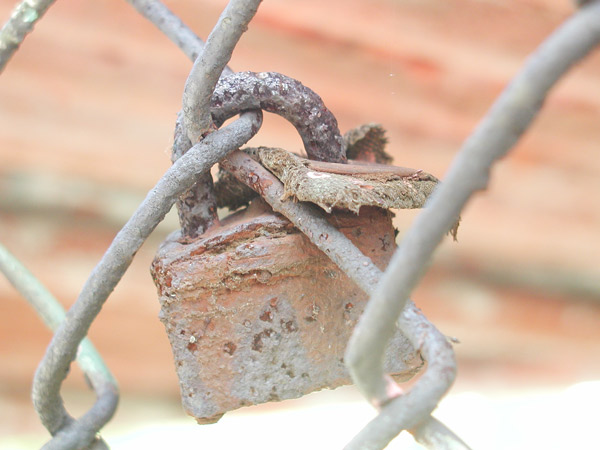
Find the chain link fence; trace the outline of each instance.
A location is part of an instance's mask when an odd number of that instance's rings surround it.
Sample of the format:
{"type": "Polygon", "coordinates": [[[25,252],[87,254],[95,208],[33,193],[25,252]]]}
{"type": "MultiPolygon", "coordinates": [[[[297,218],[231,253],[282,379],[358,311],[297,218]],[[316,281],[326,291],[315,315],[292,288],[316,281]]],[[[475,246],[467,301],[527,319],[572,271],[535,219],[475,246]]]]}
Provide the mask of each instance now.
{"type": "MultiPolygon", "coordinates": [[[[217,202],[209,169],[218,163],[239,181],[255,191],[275,211],[284,216],[370,297],[345,350],[344,362],[356,386],[380,413],[349,442],[346,449],[382,449],[403,430],[408,430],[427,448],[469,448],[453,432],[430,415],[455,380],[456,364],[451,344],[423,315],[409,299],[439,241],[457,225],[462,209],[475,192],[487,187],[491,166],[513,146],[536,116],[549,90],[566,71],[590,52],[600,41],[600,2],[578,2],[579,9],[535,51],[461,148],[446,176],[429,198],[427,205],[403,239],[383,272],[326,218],[322,210],[289,199],[289,188],[258,160],[239,150],[262,126],[262,110],[279,113],[297,127],[309,157],[325,164],[319,173],[348,172],[344,144],[334,119],[315,93],[280,74],[234,73],[227,65],[237,43],[259,7],[260,0],[230,0],[205,44],[158,0],[128,0],[133,7],[156,26],[194,62],[184,90],[182,111],[178,114],[171,168],[163,175],[113,241],[83,287],[77,301],[66,314],[48,292],[4,248],[0,246],[0,269],[36,310],[55,334],[35,375],[32,398],[41,420],[53,437],[43,448],[51,449],[108,448],[98,433],[114,414],[118,400],[118,389],[115,381],[90,342],[84,339],[97,314],[131,263],[138,249],[175,203],[178,207],[183,236],[193,240],[219,220],[215,214],[217,202]],[[405,393],[384,369],[385,349],[398,329],[427,363],[416,383],[405,393]],[[81,366],[97,396],[94,406],[78,420],[70,416],[59,392],[73,359],[81,366]],[[220,127],[226,118],[240,116],[225,127],[220,127]]],[[[0,34],[0,71],[4,68],[25,37],[53,2],[29,0],[19,4],[0,34]]],[[[408,185],[423,181],[421,171],[407,171],[394,175],[408,185]]]]}

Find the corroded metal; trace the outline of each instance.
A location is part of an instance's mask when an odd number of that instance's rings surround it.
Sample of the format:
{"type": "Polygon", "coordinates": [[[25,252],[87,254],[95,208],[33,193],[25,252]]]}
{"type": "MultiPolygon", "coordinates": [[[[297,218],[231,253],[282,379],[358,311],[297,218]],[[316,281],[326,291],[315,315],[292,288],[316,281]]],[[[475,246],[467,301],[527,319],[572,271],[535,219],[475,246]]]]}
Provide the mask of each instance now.
{"type": "MultiPolygon", "coordinates": [[[[182,234],[190,238],[194,238],[201,234],[218,220],[217,215],[217,203],[213,186],[213,180],[209,171],[199,175],[195,184],[178,198],[177,203],[177,207],[182,234]]],[[[183,125],[183,116],[181,112],[177,118],[175,130],[173,147],[171,159],[173,163],[192,147],[192,145],[185,132],[183,125]]]]}
{"type": "Polygon", "coordinates": [[[261,163],[284,183],[285,197],[315,203],[329,213],[334,209],[350,210],[357,214],[363,206],[375,206],[385,209],[407,209],[422,208],[438,183],[437,179],[431,175],[420,170],[377,164],[343,164],[315,162],[304,160],[282,149],[260,147],[258,153],[261,163]]]}
{"type": "MultiPolygon", "coordinates": [[[[188,244],[179,241],[180,233],[173,234],[161,247],[152,266],[152,273],[159,292],[161,316],[171,342],[185,410],[201,422],[215,422],[225,412],[243,406],[298,397],[316,390],[351,383],[343,358],[348,339],[366,304],[367,296],[323,253],[285,219],[272,213],[258,201],[246,211],[226,219],[222,225],[188,244]]],[[[360,216],[347,212],[332,214],[329,219],[383,270],[395,247],[390,213],[377,208],[363,208],[360,216]]],[[[404,380],[413,376],[422,364],[421,357],[399,331],[390,344],[386,359],[386,370],[404,380]]]]}
{"type": "Polygon", "coordinates": [[[289,121],[298,131],[303,141],[307,155],[311,159],[334,162],[345,162],[346,158],[344,141],[340,133],[336,118],[324,104],[320,96],[295,79],[273,72],[240,72],[235,74],[221,78],[216,86],[211,102],[211,113],[217,127],[227,119],[243,111],[259,109],[280,115],[289,121]]]}

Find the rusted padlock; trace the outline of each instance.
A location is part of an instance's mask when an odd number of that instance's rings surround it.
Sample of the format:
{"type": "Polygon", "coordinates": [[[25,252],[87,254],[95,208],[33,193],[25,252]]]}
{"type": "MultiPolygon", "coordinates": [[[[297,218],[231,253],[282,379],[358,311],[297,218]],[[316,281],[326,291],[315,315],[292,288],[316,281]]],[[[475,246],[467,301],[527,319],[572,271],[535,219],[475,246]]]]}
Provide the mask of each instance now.
{"type": "MultiPolygon", "coordinates": [[[[319,389],[337,387],[351,382],[343,360],[347,341],[369,298],[337,266],[286,219],[275,213],[259,197],[246,208],[231,215],[198,237],[191,240],[175,231],[161,246],[152,265],[152,275],[158,289],[161,306],[160,320],[164,323],[172,347],[184,408],[201,423],[215,422],[226,412],[243,406],[298,397],[319,389]]],[[[380,268],[385,268],[395,248],[395,233],[388,208],[351,204],[348,208],[340,204],[320,204],[328,211],[328,219],[380,268]]],[[[411,378],[422,365],[421,357],[398,330],[387,350],[385,370],[400,380],[411,378]]],[[[325,175],[316,180],[348,176],[329,172],[325,175]]],[[[269,169],[276,174],[281,158],[271,158],[277,161],[269,169]]],[[[263,164],[276,153],[264,151],[263,164]]],[[[292,157],[283,164],[304,164],[292,157]]],[[[357,185],[369,185],[369,180],[362,179],[357,185]]],[[[314,202],[318,204],[322,193],[320,189],[314,202]]],[[[356,185],[351,176],[349,184],[356,185]]]]}
{"type": "MultiPolygon", "coordinates": [[[[173,350],[184,407],[188,413],[203,422],[217,421],[224,412],[243,406],[298,397],[318,389],[339,387],[350,382],[343,358],[347,342],[368,297],[334,264],[286,219],[274,214],[261,202],[255,202],[250,208],[223,221],[222,225],[190,243],[180,243],[178,234],[172,235],[161,247],[152,266],[153,277],[159,289],[161,308],[160,317],[166,328],[173,350]]],[[[394,249],[394,233],[389,212],[378,208],[363,208],[360,215],[339,211],[331,214],[331,221],[381,268],[385,267],[394,249]]],[[[406,380],[421,366],[421,359],[399,332],[393,340],[388,351],[386,371],[406,380]]]]}

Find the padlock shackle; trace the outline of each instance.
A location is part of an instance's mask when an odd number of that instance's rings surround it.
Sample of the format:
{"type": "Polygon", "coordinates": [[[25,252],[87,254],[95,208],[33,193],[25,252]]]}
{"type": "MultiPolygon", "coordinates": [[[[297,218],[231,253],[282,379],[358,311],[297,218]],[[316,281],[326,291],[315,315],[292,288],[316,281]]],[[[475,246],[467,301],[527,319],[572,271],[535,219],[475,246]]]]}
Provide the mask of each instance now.
{"type": "Polygon", "coordinates": [[[240,72],[229,76],[222,77],[217,84],[211,100],[211,112],[213,120],[219,128],[227,119],[244,111],[260,109],[277,114],[288,120],[300,134],[308,157],[313,160],[346,163],[346,154],[344,141],[340,133],[335,116],[324,104],[319,95],[296,80],[276,72],[240,72]]]}

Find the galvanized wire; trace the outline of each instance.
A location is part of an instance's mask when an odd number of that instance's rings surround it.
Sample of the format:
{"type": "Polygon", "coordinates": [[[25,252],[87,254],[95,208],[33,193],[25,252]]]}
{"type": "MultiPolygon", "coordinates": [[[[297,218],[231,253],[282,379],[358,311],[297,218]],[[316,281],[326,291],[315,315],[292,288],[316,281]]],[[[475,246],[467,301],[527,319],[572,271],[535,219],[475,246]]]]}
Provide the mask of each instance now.
{"type": "MultiPolygon", "coordinates": [[[[207,173],[210,168],[229,152],[241,146],[257,132],[262,122],[262,113],[244,113],[237,121],[203,140],[175,162],[146,198],[117,236],[86,282],[78,299],[69,311],[67,319],[55,334],[35,375],[32,397],[43,424],[56,437],[48,444],[49,448],[56,445],[62,448],[76,448],[87,443],[112,415],[107,415],[104,400],[105,396],[100,396],[91,410],[78,421],[72,421],[65,409],[60,394],[60,388],[77,347],[103,304],[123,275],[140,246],[170,209],[180,195],[194,184],[198,176],[207,173]]],[[[182,36],[182,42],[189,42],[191,31],[182,36]]],[[[180,23],[175,32],[187,31],[180,23]]],[[[217,39],[214,45],[220,47],[217,39]]],[[[198,45],[198,38],[193,43],[198,45]]],[[[165,8],[159,11],[168,12],[165,8]]]]}
{"type": "MultiPolygon", "coordinates": [[[[548,92],[565,72],[590,52],[600,41],[600,2],[596,1],[582,8],[550,36],[528,60],[520,73],[515,77],[490,110],[488,114],[465,143],[452,164],[445,178],[408,231],[392,259],[356,328],[347,349],[346,360],[355,383],[371,403],[380,403],[385,399],[389,384],[382,367],[384,348],[391,337],[397,319],[404,308],[410,293],[420,279],[433,252],[473,194],[487,185],[490,170],[495,161],[505,155],[530,125],[543,103],[548,92]]],[[[388,408],[394,409],[393,402],[384,408],[376,420],[384,422],[385,436],[365,431],[358,435],[361,445],[351,443],[348,448],[382,448],[407,425],[399,416],[384,414],[388,408]],[[371,441],[372,445],[361,444],[371,441]],[[371,434],[365,439],[364,433],[371,434]]]]}
{"type": "MultiPolygon", "coordinates": [[[[390,392],[397,394],[401,392],[390,377],[386,377],[386,396],[376,406],[383,407],[381,414],[368,425],[348,448],[357,449],[369,448],[378,439],[388,442],[398,433],[388,436],[395,431],[388,423],[402,422],[403,429],[414,429],[418,436],[433,440],[433,436],[458,448],[462,442],[448,429],[429,415],[454,381],[456,366],[453,349],[447,340],[410,301],[396,325],[410,341],[415,349],[419,349],[427,364],[426,370],[408,393],[390,398],[390,392]]],[[[370,296],[375,292],[383,274],[344,234],[328,222],[321,210],[314,205],[282,199],[284,192],[283,184],[266,169],[243,152],[238,151],[231,154],[221,162],[221,166],[230,172],[240,181],[255,189],[274,210],[285,216],[340,268],[358,286],[370,296]]]]}
{"type": "MultiPolygon", "coordinates": [[[[356,384],[370,402],[380,409],[380,413],[346,448],[353,449],[384,448],[402,429],[411,429],[417,440],[430,447],[443,448],[467,448],[462,442],[430,415],[453,381],[456,366],[450,344],[422,315],[408,299],[434,250],[473,193],[487,185],[490,168],[496,160],[507,152],[532,122],[549,90],[569,68],[588,53],[600,40],[600,2],[589,2],[548,39],[528,61],[521,73],[511,83],[461,150],[444,181],[405,237],[385,273],[375,272],[368,261],[352,248],[335,242],[326,251],[339,266],[372,296],[347,349],[346,360],[356,384]],[[397,325],[428,360],[428,368],[411,390],[404,394],[382,370],[383,350],[397,325]]],[[[209,135],[176,160],[119,233],[85,284],[79,297],[56,332],[35,376],[33,394],[34,403],[43,423],[55,437],[46,448],[81,448],[94,443],[95,434],[113,414],[115,393],[112,387],[97,386],[98,400],[92,409],[77,421],[70,417],[63,406],[60,387],[80,343],[103,304],[121,278],[138,249],[180,195],[213,165],[251,138],[260,127],[262,116],[257,112],[248,112],[230,125],[209,135]]],[[[197,63],[195,70],[208,71],[212,77],[203,87],[195,83],[184,103],[190,144],[207,131],[208,110],[205,104],[246,24],[255,13],[259,1],[231,1],[229,7],[239,6],[240,21],[224,13],[216,29],[212,62],[219,61],[213,68],[207,61],[197,63]],[[218,27],[233,21],[239,27],[218,27]]],[[[129,0],[173,40],[192,58],[200,53],[200,40],[160,3],[146,0],[129,0]]],[[[288,212],[287,216],[317,244],[323,228],[313,210],[302,224],[302,213],[288,212]],[[316,228],[306,228],[307,222],[316,223],[316,228]]],[[[252,163],[246,161],[240,167],[249,168],[252,163]]],[[[12,50],[0,52],[10,56],[12,50]]],[[[52,2],[40,2],[48,7],[52,2]]]]}
{"type": "Polygon", "coordinates": [[[136,11],[151,22],[183,52],[191,61],[195,61],[202,51],[205,43],[190,29],[170,10],[158,0],[125,0],[136,9],[136,11]]]}
{"type": "MultiPolygon", "coordinates": [[[[33,401],[43,423],[53,435],[59,432],[65,424],[65,412],[60,394],[60,387],[66,375],[79,343],[84,337],[100,309],[129,266],[138,249],[170,209],[180,195],[192,186],[197,176],[207,171],[228,153],[238,148],[250,139],[260,128],[261,122],[256,122],[256,114],[245,114],[226,127],[213,133],[195,146],[177,161],[171,167],[148,194],[146,198],[115,238],[102,259],[95,268],[86,282],[77,300],[68,312],[67,317],[56,332],[34,376],[33,401]]],[[[93,425],[98,430],[107,422],[107,417],[99,415],[93,425]]]]}
{"type": "Polygon", "coordinates": [[[0,75],[11,58],[18,49],[25,38],[33,29],[35,25],[52,5],[56,0],[24,0],[15,7],[11,14],[10,18],[5,24],[0,31],[0,75]]]}
{"type": "MultiPolygon", "coordinates": [[[[40,317],[48,328],[55,331],[65,318],[65,312],[62,306],[37,278],[22,264],[0,243],[0,270],[17,290],[29,303],[40,317]]],[[[80,343],[77,353],[76,360],[95,392],[104,398],[103,407],[111,417],[114,412],[118,402],[118,388],[117,383],[97,351],[89,339],[85,338],[80,343]]],[[[108,448],[105,442],[94,431],[92,443],[88,448],[97,450],[108,448]]],[[[69,420],[72,424],[75,420],[69,417],[69,420]]],[[[81,436],[74,436],[77,440],[81,436]]]]}
{"type": "MultiPolygon", "coordinates": [[[[127,0],[138,12],[150,21],[185,53],[194,63],[184,89],[183,108],[178,114],[175,129],[172,156],[173,163],[193,146],[186,127],[191,124],[196,130],[196,135],[200,135],[199,130],[213,131],[209,108],[209,100],[219,78],[234,73],[227,65],[235,46],[257,9],[260,1],[254,0],[235,0],[228,4],[208,38],[206,44],[163,4],[157,0],[127,0]]],[[[178,199],[177,205],[182,233],[186,237],[193,238],[201,234],[212,225],[218,223],[217,209],[211,174],[208,172],[199,176],[194,186],[178,199]]],[[[259,120],[260,111],[255,111],[255,120],[259,120]]]]}
{"type": "Polygon", "coordinates": [[[183,102],[184,124],[188,137],[192,143],[198,142],[206,133],[210,132],[213,123],[210,111],[210,103],[213,91],[224,69],[231,58],[233,51],[241,36],[248,28],[248,24],[256,13],[261,0],[230,0],[207,39],[204,49],[194,63],[184,87],[183,102]]]}

